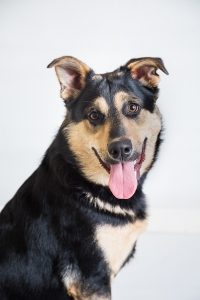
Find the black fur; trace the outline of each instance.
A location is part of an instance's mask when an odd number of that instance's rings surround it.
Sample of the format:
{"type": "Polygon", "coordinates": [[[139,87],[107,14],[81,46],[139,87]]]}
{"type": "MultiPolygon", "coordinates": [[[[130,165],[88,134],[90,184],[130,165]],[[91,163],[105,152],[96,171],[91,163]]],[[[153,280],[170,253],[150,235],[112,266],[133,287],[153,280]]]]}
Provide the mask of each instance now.
{"type": "MultiPolygon", "coordinates": [[[[79,269],[83,275],[80,285],[86,285],[89,293],[105,294],[110,293],[109,271],[102,252],[94,241],[94,231],[98,224],[111,224],[115,226],[133,221],[130,216],[116,215],[110,212],[101,210],[90,202],[87,197],[87,193],[113,205],[119,205],[123,208],[130,209],[135,213],[135,219],[146,219],[146,205],[142,187],[146,174],[141,178],[136,192],[133,197],[126,201],[120,201],[114,197],[108,188],[90,182],[84,177],[63,133],[61,127],[55,139],[47,151],[38,169],[29,177],[2,211],[0,215],[0,300],[7,300],[49,300],[53,299],[62,300],[73,299],[68,296],[62,281],[62,277],[68,266],[79,269]]],[[[152,90],[141,85],[137,80],[133,80],[126,68],[122,66],[119,70],[124,72],[124,76],[116,78],[108,74],[103,75],[103,79],[98,82],[91,81],[92,72],[88,77],[86,86],[77,99],[68,102],[67,107],[69,112],[67,117],[74,122],[78,122],[87,117],[85,111],[90,106],[93,99],[100,95],[104,97],[111,108],[112,104],[112,98],[117,89],[132,92],[141,99],[143,108],[152,112],[154,108],[158,90],[152,90]]],[[[120,127],[112,129],[112,137],[122,133],[124,129],[120,127]]],[[[160,137],[158,137],[154,155],[156,157],[160,143],[160,137]]],[[[132,251],[126,259],[128,260],[132,256],[135,250],[135,245],[132,251]]]]}

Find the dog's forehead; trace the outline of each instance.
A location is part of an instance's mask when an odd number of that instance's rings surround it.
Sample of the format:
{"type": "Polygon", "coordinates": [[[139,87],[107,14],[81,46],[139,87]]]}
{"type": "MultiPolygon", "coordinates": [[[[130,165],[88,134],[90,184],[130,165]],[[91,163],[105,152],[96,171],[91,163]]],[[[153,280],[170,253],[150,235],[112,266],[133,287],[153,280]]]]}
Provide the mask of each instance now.
{"type": "Polygon", "coordinates": [[[95,108],[102,113],[107,116],[108,116],[110,112],[114,112],[115,110],[115,115],[117,111],[121,111],[124,103],[131,97],[127,92],[120,90],[118,91],[116,91],[111,98],[112,99],[108,101],[108,98],[103,97],[105,96],[100,96],[94,99],[91,106],[95,108]]]}
{"type": "Polygon", "coordinates": [[[100,91],[100,92],[99,96],[93,99],[90,105],[95,107],[103,113],[103,114],[108,115],[109,112],[114,109],[119,111],[122,109],[123,103],[125,103],[127,100],[132,98],[133,96],[134,95],[127,91],[122,88],[117,88],[116,85],[113,91],[110,88],[109,92],[104,89],[105,90],[100,91]]]}
{"type": "MultiPolygon", "coordinates": [[[[151,111],[153,110],[154,104],[155,102],[153,90],[147,88],[143,86],[136,80],[135,80],[122,70],[118,68],[118,70],[109,73],[101,74],[94,75],[94,86],[97,91],[98,96],[105,99],[106,102],[109,107],[110,108],[117,105],[119,111],[122,107],[124,102],[128,100],[133,100],[138,99],[141,106],[151,111]]],[[[91,100],[93,101],[95,97],[91,100]]]]}
{"type": "Polygon", "coordinates": [[[116,104],[128,98],[130,93],[125,87],[119,79],[113,78],[112,80],[104,77],[93,80],[87,84],[83,92],[72,104],[70,107],[71,114],[71,118],[76,121],[79,121],[85,118],[90,110],[94,108],[99,111],[106,116],[110,116],[114,117],[119,109],[119,105],[116,104]]]}
{"type": "MultiPolygon", "coordinates": [[[[141,85],[119,69],[113,72],[102,74],[97,74],[90,77],[86,84],[85,88],[79,97],[72,103],[71,108],[72,118],[76,120],[80,120],[85,117],[85,113],[87,114],[88,110],[92,107],[94,107],[101,112],[106,115],[110,115],[115,116],[117,111],[121,111],[125,102],[132,99],[140,99],[143,107],[149,109],[149,103],[152,107],[152,101],[149,101],[149,92],[140,86],[141,85]]],[[[149,110],[152,110],[151,106],[149,110]]]]}
{"type": "Polygon", "coordinates": [[[101,105],[104,110],[106,106],[111,107],[116,104],[115,103],[116,96],[120,94],[124,96],[120,98],[126,99],[124,98],[129,97],[134,93],[130,89],[125,81],[123,74],[121,71],[116,71],[114,72],[102,74],[97,74],[93,76],[93,80],[97,82],[96,86],[95,87],[98,95],[98,99],[95,98],[91,99],[94,104],[98,104],[100,107],[101,105]]]}

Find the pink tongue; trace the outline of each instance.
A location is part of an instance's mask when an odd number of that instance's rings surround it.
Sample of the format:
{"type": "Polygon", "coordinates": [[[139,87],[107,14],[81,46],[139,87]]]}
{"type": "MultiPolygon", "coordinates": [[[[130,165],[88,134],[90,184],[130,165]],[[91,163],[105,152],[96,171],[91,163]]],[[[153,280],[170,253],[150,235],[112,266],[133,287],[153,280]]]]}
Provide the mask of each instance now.
{"type": "Polygon", "coordinates": [[[129,199],[135,192],[137,188],[137,173],[134,169],[134,162],[127,162],[122,164],[122,163],[111,165],[110,175],[109,182],[109,187],[111,191],[116,198],[123,199],[129,199]]]}

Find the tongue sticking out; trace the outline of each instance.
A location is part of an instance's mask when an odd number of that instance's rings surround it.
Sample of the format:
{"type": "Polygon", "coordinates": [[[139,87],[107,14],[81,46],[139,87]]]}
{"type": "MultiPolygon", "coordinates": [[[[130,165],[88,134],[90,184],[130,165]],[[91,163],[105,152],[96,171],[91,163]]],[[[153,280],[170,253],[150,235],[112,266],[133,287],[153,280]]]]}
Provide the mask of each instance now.
{"type": "Polygon", "coordinates": [[[125,162],[127,163],[122,163],[111,165],[109,183],[109,187],[114,196],[119,199],[129,199],[135,192],[137,188],[137,172],[134,168],[134,162],[125,162]]]}

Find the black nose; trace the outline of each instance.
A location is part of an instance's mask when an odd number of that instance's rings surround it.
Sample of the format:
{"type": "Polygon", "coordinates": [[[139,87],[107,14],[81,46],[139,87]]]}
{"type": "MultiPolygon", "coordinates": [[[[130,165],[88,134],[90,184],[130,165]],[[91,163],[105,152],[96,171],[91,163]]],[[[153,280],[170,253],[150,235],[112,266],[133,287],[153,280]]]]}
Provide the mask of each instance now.
{"type": "Polygon", "coordinates": [[[125,139],[123,140],[112,142],[108,145],[108,151],[111,157],[116,160],[119,161],[121,161],[126,160],[130,158],[132,154],[132,144],[130,140],[129,139],[125,139]]]}

